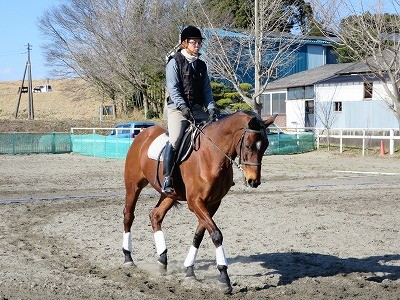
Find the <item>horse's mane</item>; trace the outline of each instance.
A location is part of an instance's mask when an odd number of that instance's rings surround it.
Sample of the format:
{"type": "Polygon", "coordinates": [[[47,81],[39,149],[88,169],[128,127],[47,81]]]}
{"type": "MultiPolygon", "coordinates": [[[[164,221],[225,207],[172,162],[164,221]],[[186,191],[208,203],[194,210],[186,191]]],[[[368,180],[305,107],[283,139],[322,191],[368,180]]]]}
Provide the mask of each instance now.
{"type": "Polygon", "coordinates": [[[246,115],[250,117],[250,119],[253,119],[253,123],[252,121],[251,124],[248,125],[253,129],[262,129],[260,128],[264,127],[264,123],[260,115],[257,113],[253,111],[249,110],[240,110],[242,111],[238,111],[222,119],[219,121],[223,121],[225,119],[231,118],[240,115],[246,115]]]}

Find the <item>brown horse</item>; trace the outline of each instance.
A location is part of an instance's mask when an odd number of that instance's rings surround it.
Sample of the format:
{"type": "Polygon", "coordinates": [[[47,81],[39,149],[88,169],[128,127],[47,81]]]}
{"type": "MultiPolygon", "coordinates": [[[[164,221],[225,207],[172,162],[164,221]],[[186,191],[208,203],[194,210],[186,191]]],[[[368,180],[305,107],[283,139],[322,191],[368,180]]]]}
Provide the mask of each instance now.
{"type": "Polygon", "coordinates": [[[166,132],[164,128],[157,126],[150,127],[138,135],[133,142],[127,154],[124,173],[126,192],[126,200],[124,212],[124,225],[123,248],[126,264],[133,264],[131,253],[132,249],[131,228],[134,218],[134,212],[140,192],[149,182],[161,195],[159,201],[149,216],[154,233],[156,248],[159,257],[158,261],[166,270],[167,262],[167,249],[164,235],[161,229],[162,222],[169,209],[178,201],[187,201],[188,207],[198,218],[198,223],[190,250],[184,263],[187,277],[195,277],[193,268],[198,250],[206,229],[216,248],[216,255],[217,267],[220,272],[219,280],[227,294],[233,290],[227,273],[227,263],[222,244],[223,237],[221,232],[213,220],[214,215],[219,207],[222,199],[233,185],[233,170],[232,165],[236,164],[243,172],[247,185],[255,188],[261,184],[261,163],[264,153],[268,146],[268,140],[265,128],[274,122],[276,115],[263,122],[258,114],[248,111],[242,111],[231,115],[209,125],[202,129],[196,141],[197,146],[188,158],[176,168],[173,175],[175,192],[171,195],[166,195],[161,192],[160,180],[155,180],[158,171],[158,175],[162,180],[162,167],[157,167],[158,161],[148,157],[148,148],[155,138],[166,132]],[[234,160],[238,155],[238,165],[234,160]]]}

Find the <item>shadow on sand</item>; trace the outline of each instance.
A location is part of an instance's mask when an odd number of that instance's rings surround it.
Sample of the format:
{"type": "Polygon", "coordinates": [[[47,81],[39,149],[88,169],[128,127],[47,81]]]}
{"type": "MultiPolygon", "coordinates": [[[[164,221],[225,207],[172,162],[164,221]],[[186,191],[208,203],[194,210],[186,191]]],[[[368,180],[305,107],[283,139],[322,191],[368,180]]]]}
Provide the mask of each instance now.
{"type": "Polygon", "coordinates": [[[326,277],[341,274],[348,274],[356,272],[362,273],[366,273],[367,280],[381,282],[386,279],[395,280],[400,279],[400,254],[391,255],[375,256],[363,258],[340,258],[335,256],[322,254],[291,252],[289,253],[279,253],[257,254],[249,256],[237,256],[229,259],[229,264],[238,263],[261,263],[261,267],[270,270],[263,275],[274,274],[280,275],[278,285],[287,285],[298,279],[306,277],[326,277]]]}

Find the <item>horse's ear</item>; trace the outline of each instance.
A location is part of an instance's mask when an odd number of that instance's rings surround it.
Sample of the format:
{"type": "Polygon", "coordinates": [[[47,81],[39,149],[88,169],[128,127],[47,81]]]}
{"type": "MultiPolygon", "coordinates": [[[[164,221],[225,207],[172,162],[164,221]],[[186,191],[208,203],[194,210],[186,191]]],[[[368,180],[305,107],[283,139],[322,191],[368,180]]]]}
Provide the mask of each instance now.
{"type": "Polygon", "coordinates": [[[271,124],[275,122],[275,120],[278,115],[279,114],[276,114],[272,116],[265,120],[263,120],[264,124],[266,128],[271,125],[271,124]]]}
{"type": "Polygon", "coordinates": [[[258,130],[264,126],[263,121],[262,123],[259,117],[254,117],[248,122],[247,127],[252,129],[256,129],[258,130]]]}

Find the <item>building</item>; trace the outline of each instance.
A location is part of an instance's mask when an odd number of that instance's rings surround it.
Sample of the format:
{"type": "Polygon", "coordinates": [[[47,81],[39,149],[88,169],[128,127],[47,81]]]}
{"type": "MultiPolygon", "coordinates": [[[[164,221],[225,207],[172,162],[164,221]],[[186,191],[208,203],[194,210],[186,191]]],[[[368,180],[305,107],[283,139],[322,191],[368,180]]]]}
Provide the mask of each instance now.
{"type": "MultiPolygon", "coordinates": [[[[263,64],[267,69],[271,64],[271,60],[273,60],[277,52],[273,49],[279,49],[279,43],[283,40],[289,41],[291,45],[287,52],[286,58],[287,63],[283,65],[279,65],[274,71],[274,76],[273,80],[277,80],[286,76],[321,66],[327,64],[333,64],[337,63],[337,57],[333,54],[331,41],[323,37],[301,37],[289,34],[284,37],[280,36],[278,37],[270,36],[264,37],[264,41],[270,50],[263,54],[263,64]]],[[[236,49],[241,48],[240,52],[243,53],[241,57],[242,61],[238,65],[236,69],[237,75],[242,83],[243,82],[254,84],[254,68],[247,69],[247,62],[249,59],[248,48],[252,47],[252,54],[254,51],[253,37],[242,33],[220,29],[203,29],[204,33],[207,38],[204,43],[204,58],[207,62],[207,46],[208,40],[212,35],[216,35],[222,38],[222,41],[228,45],[227,49],[236,49]],[[247,47],[247,49],[242,49],[242,47],[247,47]]],[[[237,59],[236,53],[230,54],[233,59],[237,59]]],[[[213,71],[211,67],[210,72],[211,77],[213,77],[213,71]]]]}
{"type": "Polygon", "coordinates": [[[361,62],[353,63],[326,65],[299,73],[280,79],[269,84],[266,91],[262,96],[263,108],[262,115],[267,115],[279,113],[283,116],[286,127],[295,128],[302,128],[306,127],[321,128],[398,128],[399,124],[393,112],[388,105],[391,101],[385,91],[383,83],[376,77],[372,75],[367,66],[361,62]]]}

